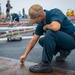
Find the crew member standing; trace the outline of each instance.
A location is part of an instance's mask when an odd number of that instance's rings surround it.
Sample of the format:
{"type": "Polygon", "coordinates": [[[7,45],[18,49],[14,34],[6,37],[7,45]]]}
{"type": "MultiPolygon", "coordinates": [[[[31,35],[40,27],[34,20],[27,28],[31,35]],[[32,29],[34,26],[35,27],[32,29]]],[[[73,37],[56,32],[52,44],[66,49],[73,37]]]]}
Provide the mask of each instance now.
{"type": "Polygon", "coordinates": [[[6,17],[4,21],[5,22],[9,16],[10,19],[10,9],[12,9],[12,7],[10,3],[10,0],[8,0],[6,6],[6,17]]]}

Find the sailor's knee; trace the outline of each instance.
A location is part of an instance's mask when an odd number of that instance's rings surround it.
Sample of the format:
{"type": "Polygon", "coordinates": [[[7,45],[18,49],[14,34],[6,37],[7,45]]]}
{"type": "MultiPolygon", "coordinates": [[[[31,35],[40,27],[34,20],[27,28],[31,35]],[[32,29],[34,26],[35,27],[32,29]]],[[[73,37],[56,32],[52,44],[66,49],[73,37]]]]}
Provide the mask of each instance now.
{"type": "Polygon", "coordinates": [[[44,37],[42,38],[40,38],[38,42],[42,47],[44,42],[44,37]]]}
{"type": "Polygon", "coordinates": [[[54,32],[51,30],[47,30],[46,32],[46,36],[50,36],[49,35],[51,36],[54,32]]]}
{"type": "Polygon", "coordinates": [[[39,45],[41,42],[40,38],[38,41],[39,45]]]}

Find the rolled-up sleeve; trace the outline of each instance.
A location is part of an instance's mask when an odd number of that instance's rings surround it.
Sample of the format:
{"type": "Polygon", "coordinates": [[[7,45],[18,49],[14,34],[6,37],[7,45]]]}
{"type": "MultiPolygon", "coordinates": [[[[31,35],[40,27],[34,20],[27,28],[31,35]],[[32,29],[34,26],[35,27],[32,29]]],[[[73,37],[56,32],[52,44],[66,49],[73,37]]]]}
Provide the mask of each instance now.
{"type": "Polygon", "coordinates": [[[58,21],[61,25],[63,21],[65,17],[65,16],[60,10],[56,9],[55,12],[54,11],[51,18],[51,22],[54,21],[58,21]]]}
{"type": "Polygon", "coordinates": [[[58,21],[61,25],[63,21],[63,17],[62,17],[56,15],[52,16],[51,21],[51,22],[56,21],[58,21]]]}

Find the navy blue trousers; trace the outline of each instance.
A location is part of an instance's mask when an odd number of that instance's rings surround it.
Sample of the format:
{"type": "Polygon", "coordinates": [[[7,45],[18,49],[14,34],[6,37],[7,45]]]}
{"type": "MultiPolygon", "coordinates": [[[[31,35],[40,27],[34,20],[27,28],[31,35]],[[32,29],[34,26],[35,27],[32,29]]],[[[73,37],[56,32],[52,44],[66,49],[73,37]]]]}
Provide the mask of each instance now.
{"type": "Polygon", "coordinates": [[[60,31],[55,32],[50,30],[47,30],[45,36],[39,39],[39,43],[43,48],[42,57],[42,61],[48,61],[46,62],[51,63],[53,56],[54,55],[60,50],[62,50],[66,51],[71,50],[75,48],[75,39],[70,35],[64,32],[60,31]]]}

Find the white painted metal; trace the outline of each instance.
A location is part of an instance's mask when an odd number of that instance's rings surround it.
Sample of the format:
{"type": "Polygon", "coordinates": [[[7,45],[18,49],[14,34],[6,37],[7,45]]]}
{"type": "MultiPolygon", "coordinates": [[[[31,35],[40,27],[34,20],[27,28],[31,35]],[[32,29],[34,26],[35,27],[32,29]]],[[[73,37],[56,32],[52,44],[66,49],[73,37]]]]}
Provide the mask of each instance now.
{"type": "Polygon", "coordinates": [[[25,26],[23,27],[13,27],[15,28],[11,27],[0,27],[0,30],[8,30],[15,29],[13,30],[20,29],[29,29],[37,27],[35,26],[25,26]]]}

